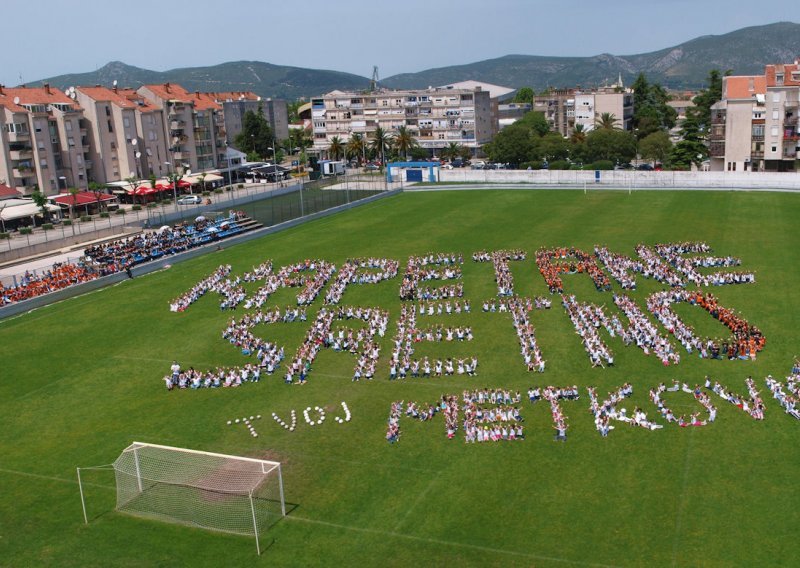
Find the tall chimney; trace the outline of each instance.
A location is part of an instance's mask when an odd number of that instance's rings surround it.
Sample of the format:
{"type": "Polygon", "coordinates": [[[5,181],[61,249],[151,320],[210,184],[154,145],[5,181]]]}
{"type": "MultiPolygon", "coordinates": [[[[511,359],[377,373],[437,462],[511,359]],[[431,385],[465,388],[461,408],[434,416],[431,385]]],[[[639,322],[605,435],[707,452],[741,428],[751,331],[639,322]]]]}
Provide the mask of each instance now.
{"type": "Polygon", "coordinates": [[[45,91],[48,95],[51,94],[50,87],[49,83],[44,83],[44,85],[43,86],[45,91]]]}
{"type": "Polygon", "coordinates": [[[168,82],[164,83],[164,87],[166,91],[166,92],[170,92],[170,84],[171,83],[168,82]]]}
{"type": "Polygon", "coordinates": [[[0,95],[4,95],[4,92],[3,91],[4,85],[0,84],[0,95]]]}

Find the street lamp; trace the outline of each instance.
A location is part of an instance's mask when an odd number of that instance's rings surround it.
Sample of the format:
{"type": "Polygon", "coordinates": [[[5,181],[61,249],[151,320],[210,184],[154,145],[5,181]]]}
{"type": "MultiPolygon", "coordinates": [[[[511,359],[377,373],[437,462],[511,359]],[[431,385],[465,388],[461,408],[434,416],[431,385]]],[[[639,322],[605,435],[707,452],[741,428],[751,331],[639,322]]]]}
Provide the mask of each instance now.
{"type": "Polygon", "coordinates": [[[275,143],[273,139],[273,146],[266,149],[273,151],[273,180],[277,185],[278,177],[277,165],[276,152],[275,143]]]}
{"type": "Polygon", "coordinates": [[[168,178],[171,182],[173,186],[173,194],[176,211],[177,211],[177,176],[174,169],[174,165],[170,162],[164,162],[168,167],[168,175],[169,174],[170,168],[172,168],[172,174],[169,175],[168,178]]]}

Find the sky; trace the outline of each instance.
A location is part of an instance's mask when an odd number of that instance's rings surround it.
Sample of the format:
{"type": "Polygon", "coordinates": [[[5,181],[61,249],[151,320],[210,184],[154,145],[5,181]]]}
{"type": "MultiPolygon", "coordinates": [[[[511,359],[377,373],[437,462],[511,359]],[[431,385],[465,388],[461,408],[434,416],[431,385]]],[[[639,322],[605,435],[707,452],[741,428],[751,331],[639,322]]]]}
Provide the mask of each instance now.
{"type": "Polygon", "coordinates": [[[303,0],[298,2],[267,0],[125,0],[38,0],[34,14],[28,11],[13,34],[6,36],[6,49],[0,51],[0,84],[11,86],[62,74],[88,72],[114,61],[158,71],[182,67],[204,66],[239,60],[257,60],[282,65],[343,71],[369,77],[375,64],[381,77],[494,58],[509,54],[583,56],[607,53],[626,55],[664,49],[702,35],[727,33],[743,27],[783,21],[800,21],[796,0],[773,0],[761,9],[750,0],[572,0],[568,2],[532,0],[403,0],[303,0]]]}

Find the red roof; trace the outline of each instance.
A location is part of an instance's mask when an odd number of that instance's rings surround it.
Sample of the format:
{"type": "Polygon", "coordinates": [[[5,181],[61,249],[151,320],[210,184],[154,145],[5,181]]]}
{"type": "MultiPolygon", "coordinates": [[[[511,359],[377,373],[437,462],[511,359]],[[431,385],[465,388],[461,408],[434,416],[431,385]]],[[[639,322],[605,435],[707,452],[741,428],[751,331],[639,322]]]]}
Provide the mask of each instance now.
{"type": "Polygon", "coordinates": [[[15,198],[20,196],[16,189],[10,187],[4,184],[0,183],[0,199],[15,198]]]}
{"type": "MultiPolygon", "coordinates": [[[[97,203],[98,199],[94,192],[80,192],[74,195],[74,198],[72,194],[62,194],[52,199],[54,202],[65,205],[85,205],[97,203]]],[[[100,201],[109,201],[117,199],[114,196],[106,194],[100,194],[100,201]]]]}
{"type": "Polygon", "coordinates": [[[763,76],[728,76],[723,79],[725,87],[724,99],[745,99],[752,98],[756,94],[766,94],[766,78],[763,76]]]}
{"type": "Polygon", "coordinates": [[[222,108],[216,101],[215,95],[211,93],[202,93],[198,92],[192,93],[188,92],[184,87],[176,84],[165,83],[161,84],[144,85],[144,87],[151,91],[154,95],[161,99],[182,102],[188,104],[192,104],[196,110],[206,110],[210,109],[219,110],[222,108]]]}
{"type": "Polygon", "coordinates": [[[121,108],[134,108],[144,112],[157,110],[155,106],[150,103],[134,89],[126,88],[109,88],[101,86],[96,86],[92,87],[79,87],[76,89],[91,99],[98,102],[110,102],[121,108]]]}
{"type": "Polygon", "coordinates": [[[231,92],[218,92],[208,93],[215,101],[219,103],[242,100],[255,101],[260,100],[259,96],[252,92],[246,91],[240,92],[235,91],[231,92]]]}

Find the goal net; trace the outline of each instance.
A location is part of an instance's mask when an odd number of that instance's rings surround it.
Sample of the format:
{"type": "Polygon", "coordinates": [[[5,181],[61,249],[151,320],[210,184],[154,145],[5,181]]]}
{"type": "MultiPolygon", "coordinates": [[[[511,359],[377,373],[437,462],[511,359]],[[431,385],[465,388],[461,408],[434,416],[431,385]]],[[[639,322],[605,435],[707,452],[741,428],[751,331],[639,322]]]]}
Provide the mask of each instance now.
{"type": "Polygon", "coordinates": [[[135,442],[124,450],[114,463],[117,493],[117,511],[219,531],[254,536],[260,555],[259,534],[285,515],[285,506],[280,462],[276,462],[135,442]]]}

